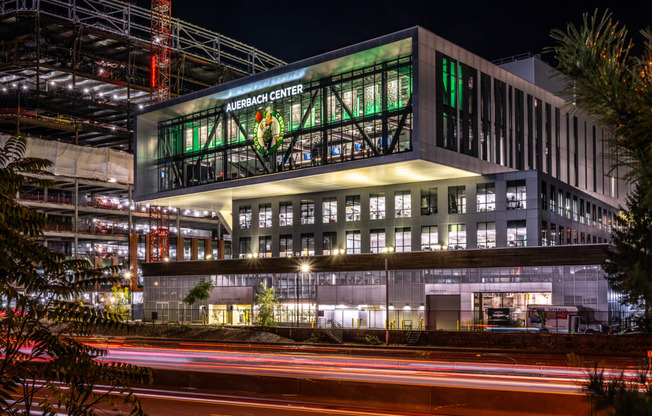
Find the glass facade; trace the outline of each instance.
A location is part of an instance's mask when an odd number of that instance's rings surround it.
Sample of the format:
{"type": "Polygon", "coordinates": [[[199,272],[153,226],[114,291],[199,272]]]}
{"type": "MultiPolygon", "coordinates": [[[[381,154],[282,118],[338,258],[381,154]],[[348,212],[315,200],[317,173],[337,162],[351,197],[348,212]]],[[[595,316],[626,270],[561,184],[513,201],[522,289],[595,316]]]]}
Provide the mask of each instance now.
{"type": "Polygon", "coordinates": [[[225,104],[159,123],[158,130],[158,191],[163,191],[324,165],[412,151],[412,70],[411,55],[393,60],[302,84],[301,93],[227,112],[225,104]],[[271,153],[265,154],[255,148],[254,139],[262,112],[269,108],[274,111],[283,126],[284,134],[271,153]]]}

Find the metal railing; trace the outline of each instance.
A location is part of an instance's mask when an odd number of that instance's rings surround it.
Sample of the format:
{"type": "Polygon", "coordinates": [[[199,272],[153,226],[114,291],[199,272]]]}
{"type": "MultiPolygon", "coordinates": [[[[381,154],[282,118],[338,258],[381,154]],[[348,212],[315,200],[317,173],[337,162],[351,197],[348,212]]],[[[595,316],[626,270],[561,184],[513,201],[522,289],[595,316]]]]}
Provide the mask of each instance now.
{"type": "MultiPolygon", "coordinates": [[[[113,0],[1,0],[0,4],[0,15],[19,12],[33,12],[66,20],[74,24],[79,24],[119,34],[149,44],[151,40],[151,15],[150,10],[124,2],[113,0]]],[[[283,61],[255,48],[220,34],[172,17],[172,51],[217,63],[238,71],[250,74],[261,72],[277,66],[285,65],[283,61]]]]}

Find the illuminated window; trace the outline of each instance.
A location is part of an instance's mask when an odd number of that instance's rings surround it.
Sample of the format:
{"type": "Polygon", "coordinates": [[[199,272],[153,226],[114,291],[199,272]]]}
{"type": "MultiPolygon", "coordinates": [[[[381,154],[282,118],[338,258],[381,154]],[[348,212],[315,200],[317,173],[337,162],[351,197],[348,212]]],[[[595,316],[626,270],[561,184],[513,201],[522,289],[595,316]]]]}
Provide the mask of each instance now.
{"type": "Polygon", "coordinates": [[[293,240],[292,235],[281,235],[279,238],[279,257],[289,257],[293,256],[293,240]]]}
{"type": "Polygon", "coordinates": [[[448,214],[466,213],[466,195],[464,186],[459,186],[455,187],[448,187],[448,214]]]}
{"type": "Polygon", "coordinates": [[[421,189],[421,215],[430,215],[437,214],[438,210],[437,199],[437,188],[429,188],[425,189],[421,189]]]}
{"type": "Polygon", "coordinates": [[[395,252],[411,252],[411,228],[407,227],[402,228],[395,228],[395,252]]]}
{"type": "Polygon", "coordinates": [[[300,205],[301,225],[314,224],[315,220],[314,213],[314,200],[302,200],[300,205]]]}
{"type": "Polygon", "coordinates": [[[259,238],[259,243],[258,256],[261,258],[268,258],[272,257],[272,237],[270,236],[262,236],[260,237],[259,238]]]}
{"type": "Polygon", "coordinates": [[[370,253],[382,253],[386,246],[385,229],[376,229],[374,230],[370,230],[370,253]]]}
{"type": "Polygon", "coordinates": [[[490,248],[495,248],[496,244],[496,229],[495,222],[481,222],[477,224],[477,248],[481,249],[490,248]]]}
{"type": "Polygon", "coordinates": [[[462,249],[466,249],[466,224],[448,224],[448,249],[451,250],[462,249]]]}
{"type": "Polygon", "coordinates": [[[404,218],[411,217],[411,196],[410,191],[400,191],[395,193],[395,218],[404,218]]]}
{"type": "Polygon", "coordinates": [[[346,231],[346,254],[361,254],[361,235],[359,230],[353,231],[346,231]]]}
{"type": "Polygon", "coordinates": [[[267,228],[272,226],[272,209],[271,204],[260,204],[259,207],[259,228],[267,228]]]}
{"type": "Polygon", "coordinates": [[[421,251],[433,251],[439,249],[440,247],[438,236],[438,225],[434,225],[430,226],[421,226],[421,251]]]}
{"type": "Polygon", "coordinates": [[[301,234],[301,256],[315,256],[314,240],[314,236],[313,232],[308,234],[301,234]]]}
{"type": "Polygon", "coordinates": [[[527,200],[526,184],[525,180],[520,180],[516,181],[507,181],[507,188],[506,193],[507,201],[506,206],[508,210],[526,209],[526,198],[527,200]]]}
{"type": "Polygon", "coordinates": [[[480,212],[495,211],[495,183],[484,183],[477,185],[477,191],[476,195],[477,205],[477,211],[480,212]]]}
{"type": "Polygon", "coordinates": [[[359,221],[360,219],[361,208],[360,205],[360,196],[347,196],[346,199],[345,213],[346,215],[346,221],[359,221]]]}
{"type": "Polygon", "coordinates": [[[337,223],[337,199],[334,197],[331,198],[327,198],[323,199],[322,210],[322,221],[324,224],[331,223],[337,223]]]}
{"type": "Polygon", "coordinates": [[[251,206],[240,206],[239,209],[239,225],[240,229],[244,229],[251,228],[252,218],[252,213],[251,206]]]}
{"type": "Polygon", "coordinates": [[[527,235],[526,220],[521,220],[517,221],[507,221],[507,247],[523,247],[527,246],[527,235]]]}
{"type": "Polygon", "coordinates": [[[336,233],[334,232],[327,232],[323,234],[323,255],[329,255],[333,254],[333,250],[336,248],[337,240],[336,233]]]}
{"type": "Polygon", "coordinates": [[[385,219],[386,212],[385,203],[385,193],[374,193],[370,195],[370,219],[373,220],[381,219],[385,219]]]}
{"type": "Polygon", "coordinates": [[[292,202],[281,202],[279,206],[279,226],[289,226],[293,225],[293,217],[292,202]]]}

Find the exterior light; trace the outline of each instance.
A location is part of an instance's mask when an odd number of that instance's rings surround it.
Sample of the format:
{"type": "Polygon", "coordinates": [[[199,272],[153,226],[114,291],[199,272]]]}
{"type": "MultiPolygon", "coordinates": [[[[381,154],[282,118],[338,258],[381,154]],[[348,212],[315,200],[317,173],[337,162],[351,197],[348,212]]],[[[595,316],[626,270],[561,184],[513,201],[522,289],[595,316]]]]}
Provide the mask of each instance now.
{"type": "Polygon", "coordinates": [[[167,257],[166,257],[162,260],[165,262],[169,262],[171,260],[167,257]]]}
{"type": "Polygon", "coordinates": [[[300,269],[302,273],[309,273],[310,271],[310,267],[309,265],[304,263],[304,264],[301,265],[300,269]]]}
{"type": "Polygon", "coordinates": [[[138,107],[139,109],[143,109],[145,107],[141,104],[139,104],[138,107]]]}
{"type": "Polygon", "coordinates": [[[25,84],[24,86],[23,84],[23,88],[22,86],[23,90],[27,90],[28,86],[25,84]]]}
{"type": "Polygon", "coordinates": [[[246,255],[247,258],[252,258],[252,256],[253,258],[252,253],[247,253],[247,257],[246,255]]]}
{"type": "Polygon", "coordinates": [[[207,254],[205,257],[205,260],[210,260],[212,259],[212,255],[211,254],[207,254]]]}
{"type": "Polygon", "coordinates": [[[133,275],[131,271],[129,270],[124,273],[125,280],[126,279],[131,279],[133,275]]]}
{"type": "Polygon", "coordinates": [[[89,93],[89,89],[88,88],[84,88],[83,92],[84,90],[84,93],[89,93]]]}
{"type": "Polygon", "coordinates": [[[72,90],[73,88],[73,84],[69,84],[68,87],[68,89],[72,90]]]}

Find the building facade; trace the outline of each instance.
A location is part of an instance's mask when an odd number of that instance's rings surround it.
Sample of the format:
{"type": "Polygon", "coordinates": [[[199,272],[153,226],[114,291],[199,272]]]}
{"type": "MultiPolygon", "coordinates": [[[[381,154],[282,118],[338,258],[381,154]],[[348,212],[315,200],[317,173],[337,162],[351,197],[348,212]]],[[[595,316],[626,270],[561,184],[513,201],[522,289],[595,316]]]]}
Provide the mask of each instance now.
{"type": "MultiPolygon", "coordinates": [[[[252,259],[377,254],[481,249],[607,244],[614,218],[628,191],[621,169],[612,169],[615,160],[603,143],[608,133],[555,93],[531,83],[420,28],[412,28],[162,103],[138,114],[136,132],[136,201],[218,211],[232,226],[233,258],[252,259]]],[[[550,283],[533,288],[519,280],[481,286],[496,270],[461,268],[458,273],[482,276],[476,289],[470,293],[449,278],[451,285],[436,288],[423,277],[428,267],[407,273],[405,279],[415,285],[409,297],[392,299],[413,311],[407,320],[438,329],[433,310],[458,312],[457,324],[487,322],[488,308],[507,307],[516,322],[528,302],[577,304],[608,318],[614,306],[596,263],[584,263],[600,280],[600,296],[566,295],[553,280],[576,281],[576,270],[560,263],[538,280],[550,283]],[[459,299],[428,303],[429,295],[457,292],[459,299]]],[[[298,311],[313,308],[312,318],[337,318],[341,324],[355,326],[326,293],[333,284],[336,291],[360,290],[339,288],[338,277],[307,276],[293,298],[280,278],[249,280],[213,274],[218,286],[238,286],[244,291],[233,299],[251,299],[239,305],[251,305],[259,283],[275,286],[283,295],[287,322],[304,315],[298,311]]],[[[380,298],[382,272],[361,295],[348,300],[343,309],[358,311],[370,305],[386,317],[380,298]]],[[[145,310],[156,310],[157,289],[153,288],[145,310]]],[[[367,321],[370,327],[382,327],[385,318],[376,317],[367,321]]],[[[523,267],[505,257],[505,268],[523,267]]],[[[166,276],[151,276],[158,282],[166,276]]]]}

